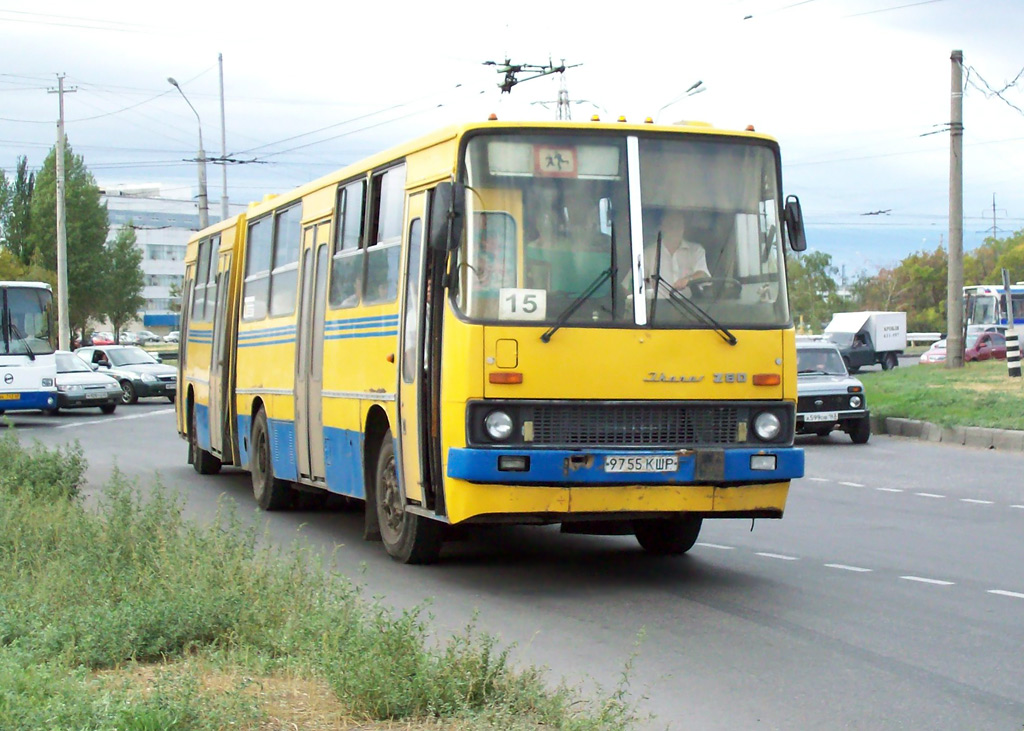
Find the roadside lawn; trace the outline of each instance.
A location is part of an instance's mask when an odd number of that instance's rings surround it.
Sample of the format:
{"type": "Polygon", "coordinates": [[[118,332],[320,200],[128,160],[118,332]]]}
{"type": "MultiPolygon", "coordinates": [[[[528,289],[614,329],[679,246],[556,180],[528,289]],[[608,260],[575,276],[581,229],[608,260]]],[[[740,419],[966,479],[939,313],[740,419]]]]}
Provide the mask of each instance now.
{"type": "Polygon", "coordinates": [[[943,364],[921,365],[896,368],[890,371],[864,372],[856,375],[864,384],[871,416],[909,418],[927,421],[942,426],[970,426],[1024,430],[1024,378],[1008,378],[1006,362],[999,360],[964,364],[964,368],[956,370],[947,369],[943,364]]]}

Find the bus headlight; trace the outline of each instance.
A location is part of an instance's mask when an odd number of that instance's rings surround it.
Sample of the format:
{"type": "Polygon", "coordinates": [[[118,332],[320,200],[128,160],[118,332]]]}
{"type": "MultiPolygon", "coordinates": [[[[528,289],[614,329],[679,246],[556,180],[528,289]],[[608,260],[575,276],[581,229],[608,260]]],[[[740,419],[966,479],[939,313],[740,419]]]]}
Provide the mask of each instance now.
{"type": "Polygon", "coordinates": [[[484,425],[488,435],[493,439],[497,441],[503,441],[507,439],[511,436],[513,429],[513,421],[510,415],[503,411],[496,410],[489,413],[485,418],[484,425]]]}
{"type": "Polygon", "coordinates": [[[766,411],[758,414],[754,420],[754,431],[761,440],[766,441],[771,441],[777,438],[781,431],[781,423],[777,415],[771,412],[766,411]]]}
{"type": "Polygon", "coordinates": [[[861,397],[857,395],[853,395],[855,396],[850,397],[849,402],[851,408],[859,408],[863,402],[861,397]]]}

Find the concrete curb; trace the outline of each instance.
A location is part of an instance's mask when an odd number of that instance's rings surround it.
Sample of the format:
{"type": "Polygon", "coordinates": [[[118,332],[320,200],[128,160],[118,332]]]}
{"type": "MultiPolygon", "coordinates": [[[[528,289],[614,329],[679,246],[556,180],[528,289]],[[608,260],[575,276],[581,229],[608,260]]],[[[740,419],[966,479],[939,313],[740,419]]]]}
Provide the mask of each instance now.
{"type": "Polygon", "coordinates": [[[913,438],[929,442],[1005,451],[1024,452],[1024,431],[974,427],[944,427],[925,421],[894,417],[879,417],[871,416],[872,433],[913,438]]]}

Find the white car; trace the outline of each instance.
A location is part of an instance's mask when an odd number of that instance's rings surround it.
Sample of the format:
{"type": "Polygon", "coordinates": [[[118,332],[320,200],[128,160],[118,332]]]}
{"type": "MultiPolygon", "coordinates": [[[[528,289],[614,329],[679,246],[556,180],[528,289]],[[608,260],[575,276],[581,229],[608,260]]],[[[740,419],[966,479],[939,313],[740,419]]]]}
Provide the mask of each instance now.
{"type": "Polygon", "coordinates": [[[811,434],[826,437],[836,428],[846,431],[855,444],[865,444],[870,438],[870,415],[867,407],[863,384],[856,378],[849,375],[839,349],[830,341],[797,341],[798,397],[796,429],[798,433],[811,434]]]}
{"type": "Polygon", "coordinates": [[[178,343],[180,331],[172,331],[163,337],[163,341],[169,343],[178,343]]]}

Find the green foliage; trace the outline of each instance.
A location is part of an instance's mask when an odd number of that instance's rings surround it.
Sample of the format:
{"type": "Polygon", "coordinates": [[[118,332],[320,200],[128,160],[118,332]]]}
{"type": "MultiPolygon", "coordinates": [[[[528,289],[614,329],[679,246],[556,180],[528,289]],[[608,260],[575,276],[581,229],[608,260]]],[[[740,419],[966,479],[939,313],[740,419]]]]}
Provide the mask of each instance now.
{"type": "Polygon", "coordinates": [[[34,262],[24,265],[9,249],[0,249],[0,280],[23,281],[42,281],[50,284],[52,289],[56,291],[56,273],[43,268],[34,262]]]}
{"type": "Polygon", "coordinates": [[[831,255],[817,250],[805,253],[789,255],[787,263],[790,305],[794,321],[800,323],[816,332],[820,332],[831,319],[832,314],[843,309],[843,304],[839,296],[835,277],[839,270],[833,265],[831,255]]]}
{"type": "Polygon", "coordinates": [[[221,514],[203,528],[182,518],[181,503],[158,486],[143,499],[138,489],[116,473],[93,514],[74,500],[60,500],[37,484],[48,480],[78,485],[80,478],[80,452],[19,451],[16,439],[0,441],[2,463],[25,463],[19,475],[40,474],[31,488],[14,478],[0,484],[0,728],[195,729],[227,727],[224,708],[240,707],[237,722],[257,713],[237,692],[216,698],[203,695],[190,675],[172,675],[157,691],[141,694],[129,687],[110,689],[98,683],[95,671],[134,662],[205,661],[246,668],[249,674],[283,673],[322,680],[357,715],[378,719],[460,719],[475,728],[627,729],[635,717],[620,693],[589,711],[568,688],[548,689],[538,669],[515,670],[494,638],[478,634],[472,625],[437,647],[422,607],[398,613],[364,597],[349,579],[329,572],[318,558],[299,548],[284,556],[265,546],[230,514],[221,514]],[[60,473],[56,464],[75,466],[60,473]]]}
{"type": "Polygon", "coordinates": [[[7,191],[0,207],[0,245],[9,252],[23,265],[29,265],[32,258],[28,240],[31,218],[31,202],[35,181],[34,173],[30,173],[27,168],[27,159],[23,156],[18,159],[16,175],[14,181],[7,181],[6,187],[7,191]]]}
{"type": "MultiPolygon", "coordinates": [[[[108,231],[108,218],[106,208],[100,201],[100,192],[82,157],[74,154],[69,145],[65,148],[65,187],[69,312],[69,321],[74,330],[83,330],[88,319],[98,317],[103,313],[107,282],[105,280],[107,266],[105,244],[108,231]]],[[[31,226],[28,238],[29,248],[45,268],[56,271],[56,148],[50,152],[36,178],[31,200],[31,226]]]]}
{"type": "Polygon", "coordinates": [[[27,449],[20,444],[16,431],[8,425],[0,437],[0,492],[13,495],[23,493],[34,499],[54,501],[76,497],[83,483],[86,465],[80,445],[76,444],[49,450],[37,443],[33,448],[27,449]]]}
{"type": "Polygon", "coordinates": [[[115,338],[118,337],[123,327],[135,319],[146,302],[141,294],[144,286],[144,274],[141,267],[142,259],[142,251],[137,246],[137,241],[134,229],[130,223],[120,227],[114,240],[107,246],[108,260],[106,271],[107,280],[104,314],[113,327],[115,338]]]}

